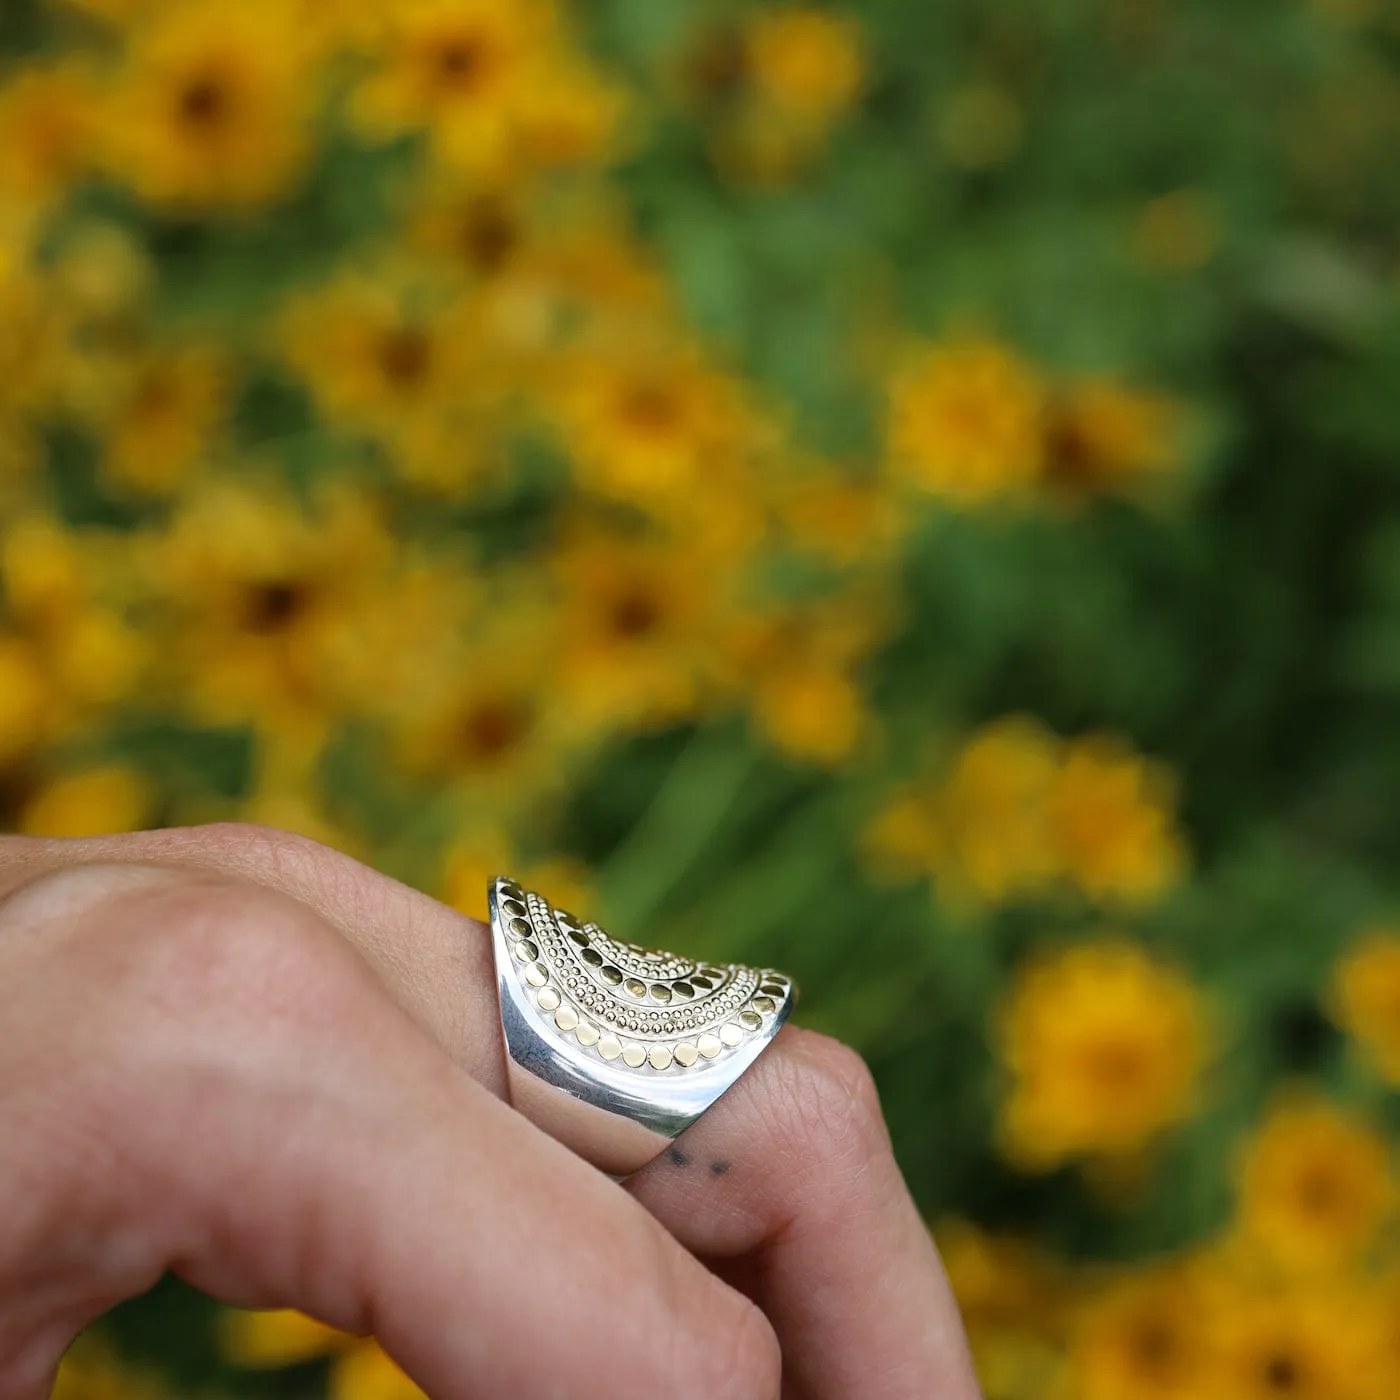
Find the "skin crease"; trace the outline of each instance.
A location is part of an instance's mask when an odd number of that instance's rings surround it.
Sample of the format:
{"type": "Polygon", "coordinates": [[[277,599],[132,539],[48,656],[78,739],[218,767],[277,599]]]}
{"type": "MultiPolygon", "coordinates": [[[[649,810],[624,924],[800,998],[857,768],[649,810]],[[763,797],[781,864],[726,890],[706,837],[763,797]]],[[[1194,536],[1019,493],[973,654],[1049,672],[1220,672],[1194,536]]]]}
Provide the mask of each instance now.
{"type": "Polygon", "coordinates": [[[489,937],[482,926],[314,842],[259,827],[217,826],[76,842],[0,837],[0,1193],[8,1219],[0,1240],[0,1400],[44,1397],[62,1349],[84,1323],[169,1270],[235,1305],[298,1307],[337,1327],[372,1332],[433,1397],[564,1397],[603,1385],[612,1396],[789,1400],[976,1400],[962,1329],[934,1249],[896,1167],[869,1072],[851,1050],[791,1025],[675,1147],[619,1187],[541,1133],[503,1102],[504,1066],[489,937]]]}

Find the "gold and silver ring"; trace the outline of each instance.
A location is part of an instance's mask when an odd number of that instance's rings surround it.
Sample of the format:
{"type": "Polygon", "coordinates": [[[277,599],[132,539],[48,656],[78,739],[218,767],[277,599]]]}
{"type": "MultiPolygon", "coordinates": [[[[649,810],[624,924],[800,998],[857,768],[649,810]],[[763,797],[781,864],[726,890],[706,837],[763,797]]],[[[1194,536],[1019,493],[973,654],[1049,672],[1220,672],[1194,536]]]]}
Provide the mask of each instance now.
{"type": "Polygon", "coordinates": [[[595,923],[582,921],[504,876],[489,885],[490,920],[508,1065],[510,1102],[539,1126],[603,1170],[620,1177],[632,1173],[662,1151],[726,1091],[769,1044],[789,1014],[797,992],[791,979],[773,970],[699,961],[621,941],[595,923]]]}

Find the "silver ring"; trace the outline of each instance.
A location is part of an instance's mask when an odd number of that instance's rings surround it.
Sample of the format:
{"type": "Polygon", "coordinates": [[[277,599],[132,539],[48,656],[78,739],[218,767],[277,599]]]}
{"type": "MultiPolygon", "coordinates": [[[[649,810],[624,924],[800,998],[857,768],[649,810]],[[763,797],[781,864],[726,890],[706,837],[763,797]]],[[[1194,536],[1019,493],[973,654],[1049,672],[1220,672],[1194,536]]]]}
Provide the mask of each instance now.
{"type": "Polygon", "coordinates": [[[792,1009],[797,990],[791,979],[772,970],[694,960],[616,940],[595,923],[585,923],[503,876],[489,885],[488,898],[512,1104],[535,1123],[601,1169],[618,1176],[629,1175],[666,1148],[737,1080],[772,1040],[792,1009]]]}

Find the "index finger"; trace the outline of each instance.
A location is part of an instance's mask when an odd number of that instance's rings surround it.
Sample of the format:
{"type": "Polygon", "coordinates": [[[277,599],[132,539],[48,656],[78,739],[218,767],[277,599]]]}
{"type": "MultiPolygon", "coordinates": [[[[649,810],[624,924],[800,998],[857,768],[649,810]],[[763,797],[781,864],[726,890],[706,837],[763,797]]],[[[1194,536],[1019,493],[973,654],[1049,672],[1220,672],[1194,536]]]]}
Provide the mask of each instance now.
{"type": "Polygon", "coordinates": [[[955,1303],[933,1245],[894,1160],[872,1077],[856,1053],[829,1038],[788,1025],[748,1071],[666,1152],[627,1182],[628,1188],[688,1249],[711,1261],[755,1299],[773,1324],[784,1348],[784,1394],[812,1400],[970,1400],[979,1395],[955,1303]]]}

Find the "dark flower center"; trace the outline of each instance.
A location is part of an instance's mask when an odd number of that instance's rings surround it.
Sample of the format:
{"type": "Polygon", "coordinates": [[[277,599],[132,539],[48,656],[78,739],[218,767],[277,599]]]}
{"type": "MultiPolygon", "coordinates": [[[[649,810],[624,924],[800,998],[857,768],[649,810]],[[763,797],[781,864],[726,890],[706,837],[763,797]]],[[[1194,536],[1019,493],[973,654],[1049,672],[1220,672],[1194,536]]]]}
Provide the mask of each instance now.
{"type": "Polygon", "coordinates": [[[519,242],[519,230],[508,212],[494,203],[483,202],[469,210],[461,225],[460,243],[467,260],[475,267],[488,272],[497,270],[509,259],[519,242]]]}
{"type": "Polygon", "coordinates": [[[248,588],[243,601],[242,621],[246,630],[259,635],[267,635],[286,630],[306,610],[311,598],[311,590],[305,582],[296,580],[270,580],[257,583],[248,588]]]}
{"type": "Polygon", "coordinates": [[[1131,1345],[1133,1354],[1143,1371],[1159,1376],[1169,1369],[1178,1352],[1178,1340],[1172,1329],[1165,1323],[1159,1320],[1146,1320],[1133,1333],[1131,1345]]]}
{"type": "Polygon", "coordinates": [[[377,354],[381,371],[389,382],[400,388],[408,388],[421,382],[427,375],[432,360],[432,348],[428,337],[417,328],[405,327],[390,332],[379,344],[377,354]]]}
{"type": "Polygon", "coordinates": [[[224,84],[211,74],[192,79],[181,91],[178,100],[178,115],[188,126],[202,130],[207,130],[222,124],[228,116],[231,108],[230,94],[224,84]]]}
{"type": "Polygon", "coordinates": [[[503,699],[481,701],[471,707],[463,717],[459,738],[464,751],[471,759],[490,760],[498,758],[518,746],[528,733],[530,726],[530,717],[522,706],[503,699]]]}
{"type": "Polygon", "coordinates": [[[663,433],[674,428],[680,417],[679,408],[675,396],[662,386],[650,384],[638,384],[631,387],[626,394],[622,406],[624,415],[636,428],[655,433],[663,433]]]}
{"type": "Polygon", "coordinates": [[[1293,1358],[1283,1355],[1276,1355],[1268,1360],[1264,1373],[1266,1385],[1273,1391],[1279,1394],[1288,1394],[1298,1390],[1302,1378],[1299,1366],[1293,1358]]]}
{"type": "Polygon", "coordinates": [[[638,590],[626,593],[615,600],[610,613],[610,621],[613,632],[620,637],[632,639],[646,635],[654,630],[661,619],[661,611],[654,597],[638,590]]]}
{"type": "Polygon", "coordinates": [[[463,35],[446,40],[436,48],[433,63],[435,76],[440,88],[460,90],[469,87],[480,76],[486,55],[482,43],[470,36],[463,35]]]}

